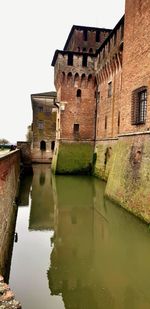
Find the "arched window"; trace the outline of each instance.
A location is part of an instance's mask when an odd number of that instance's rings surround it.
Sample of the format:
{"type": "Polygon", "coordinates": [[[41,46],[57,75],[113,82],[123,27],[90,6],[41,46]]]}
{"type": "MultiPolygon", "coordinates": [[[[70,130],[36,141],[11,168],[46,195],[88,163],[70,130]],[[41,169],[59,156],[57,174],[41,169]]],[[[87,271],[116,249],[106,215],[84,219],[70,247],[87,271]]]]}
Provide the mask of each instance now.
{"type": "Polygon", "coordinates": [[[81,98],[81,89],[78,89],[77,92],[76,96],[78,97],[76,98],[81,98]]]}
{"type": "Polygon", "coordinates": [[[79,48],[78,46],[77,51],[80,52],[80,47],[79,48]]]}
{"type": "Polygon", "coordinates": [[[40,143],[40,149],[41,151],[45,151],[46,149],[46,143],[43,139],[40,143]]]}
{"type": "Polygon", "coordinates": [[[86,52],[86,48],[83,48],[83,52],[86,52]]]}

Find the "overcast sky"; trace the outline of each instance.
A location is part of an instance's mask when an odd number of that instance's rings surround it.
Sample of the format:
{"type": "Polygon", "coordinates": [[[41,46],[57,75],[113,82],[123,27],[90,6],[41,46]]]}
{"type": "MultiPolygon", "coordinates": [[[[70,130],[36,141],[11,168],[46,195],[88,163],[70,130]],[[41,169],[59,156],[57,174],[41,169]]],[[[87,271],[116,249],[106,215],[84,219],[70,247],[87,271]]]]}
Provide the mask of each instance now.
{"type": "Polygon", "coordinates": [[[56,49],[63,49],[66,40],[72,26],[73,25],[91,26],[96,27],[113,28],[124,13],[125,0],[94,0],[90,1],[84,0],[79,0],[73,1],[65,0],[61,1],[57,0],[0,0],[0,117],[0,138],[7,138],[12,144],[18,140],[25,140],[27,127],[32,121],[32,114],[30,94],[48,91],[55,90],[53,80],[53,67],[51,67],[51,62],[56,49]]]}

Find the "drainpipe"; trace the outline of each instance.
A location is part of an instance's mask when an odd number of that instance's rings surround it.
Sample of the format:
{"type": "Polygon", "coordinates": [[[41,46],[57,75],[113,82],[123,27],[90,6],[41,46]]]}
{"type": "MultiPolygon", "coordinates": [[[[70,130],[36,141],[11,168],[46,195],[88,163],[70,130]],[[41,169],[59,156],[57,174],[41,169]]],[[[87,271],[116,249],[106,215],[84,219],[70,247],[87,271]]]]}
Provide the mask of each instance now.
{"type": "Polygon", "coordinates": [[[94,136],[94,149],[96,144],[96,140],[97,126],[97,115],[98,107],[97,109],[98,101],[98,86],[96,86],[96,96],[95,94],[96,100],[95,115],[95,121],[94,136]]]}

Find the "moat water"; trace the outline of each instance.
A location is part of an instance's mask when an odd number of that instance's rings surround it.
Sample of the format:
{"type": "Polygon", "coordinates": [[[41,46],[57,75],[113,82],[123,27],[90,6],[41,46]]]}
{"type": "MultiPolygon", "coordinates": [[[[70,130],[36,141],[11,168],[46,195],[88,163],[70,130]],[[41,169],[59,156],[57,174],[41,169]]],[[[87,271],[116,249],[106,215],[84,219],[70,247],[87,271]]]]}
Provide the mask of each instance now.
{"type": "Polygon", "coordinates": [[[150,309],[150,230],[148,226],[124,210],[104,198],[105,183],[95,178],[90,177],[66,176],[52,176],[49,165],[33,165],[34,174],[33,178],[27,177],[21,182],[20,197],[13,251],[9,283],[17,298],[21,303],[23,309],[123,309],[150,309]]]}

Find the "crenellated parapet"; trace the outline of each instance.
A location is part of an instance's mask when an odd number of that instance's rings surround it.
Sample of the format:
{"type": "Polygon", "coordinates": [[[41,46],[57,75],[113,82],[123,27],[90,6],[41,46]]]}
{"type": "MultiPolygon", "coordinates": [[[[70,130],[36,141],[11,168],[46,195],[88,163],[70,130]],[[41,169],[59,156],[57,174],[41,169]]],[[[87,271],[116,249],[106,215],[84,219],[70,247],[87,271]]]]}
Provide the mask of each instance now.
{"type": "Polygon", "coordinates": [[[122,18],[107,38],[101,46],[97,52],[97,58],[95,62],[96,78],[97,76],[98,83],[100,83],[107,79],[111,76],[117,73],[117,71],[121,70],[122,68],[122,62],[123,46],[123,42],[124,22],[124,15],[122,18]]]}

